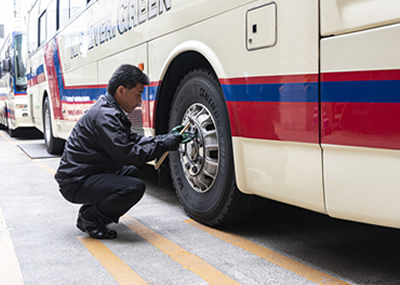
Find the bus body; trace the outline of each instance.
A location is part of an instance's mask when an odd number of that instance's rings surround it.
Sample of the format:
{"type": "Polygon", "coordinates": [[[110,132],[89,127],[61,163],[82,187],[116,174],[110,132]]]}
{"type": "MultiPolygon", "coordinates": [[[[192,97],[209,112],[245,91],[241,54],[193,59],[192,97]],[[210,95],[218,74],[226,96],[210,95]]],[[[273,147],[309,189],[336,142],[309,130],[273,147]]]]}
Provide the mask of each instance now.
{"type": "Polygon", "coordinates": [[[26,89],[27,88],[26,69],[26,59],[27,55],[26,44],[26,35],[20,32],[14,32],[8,35],[0,52],[1,67],[0,72],[0,125],[7,128],[10,135],[12,136],[16,135],[18,130],[22,128],[27,128],[32,127],[32,125],[29,113],[26,89]]]}
{"type": "Polygon", "coordinates": [[[61,6],[61,1],[40,0],[30,10],[29,25],[28,95],[32,104],[32,120],[36,127],[44,132],[49,152],[61,151],[61,141],[66,139],[75,123],[106,89],[108,78],[118,66],[126,63],[141,66],[152,82],[144,91],[142,106],[132,115],[133,127],[149,135],[164,133],[176,125],[192,121],[190,128],[199,138],[169,155],[169,166],[178,197],[186,212],[195,219],[209,225],[234,222],[245,216],[255,204],[258,196],[279,201],[343,219],[400,228],[399,187],[400,141],[400,2],[393,0],[348,1],[334,0],[239,0],[201,1],[169,0],[71,1],[71,7],[61,6]]]}

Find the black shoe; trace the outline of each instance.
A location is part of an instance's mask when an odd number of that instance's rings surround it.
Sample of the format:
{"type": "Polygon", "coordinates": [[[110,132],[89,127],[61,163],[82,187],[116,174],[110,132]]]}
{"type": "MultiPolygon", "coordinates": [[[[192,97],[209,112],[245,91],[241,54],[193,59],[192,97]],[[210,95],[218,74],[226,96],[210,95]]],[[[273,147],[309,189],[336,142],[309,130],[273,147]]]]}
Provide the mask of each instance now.
{"type": "Polygon", "coordinates": [[[76,226],[83,232],[87,233],[90,237],[98,239],[113,239],[117,237],[117,232],[113,230],[108,229],[102,221],[100,218],[98,221],[90,221],[84,218],[83,218],[81,214],[79,214],[76,226]]]}

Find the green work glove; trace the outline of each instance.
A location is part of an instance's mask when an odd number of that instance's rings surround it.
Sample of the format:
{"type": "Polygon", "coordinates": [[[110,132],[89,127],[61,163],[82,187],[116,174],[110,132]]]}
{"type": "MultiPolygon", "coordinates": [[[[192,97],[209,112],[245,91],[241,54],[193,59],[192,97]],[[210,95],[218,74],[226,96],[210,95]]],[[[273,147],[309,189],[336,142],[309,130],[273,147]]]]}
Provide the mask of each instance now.
{"type": "Polygon", "coordinates": [[[197,135],[195,133],[186,131],[182,134],[183,140],[182,139],[181,144],[185,144],[191,141],[196,138],[197,138],[197,135]]]}
{"type": "MultiPolygon", "coordinates": [[[[181,143],[185,144],[191,141],[197,137],[198,136],[194,133],[187,131],[182,134],[183,140],[182,139],[181,143]]],[[[179,125],[175,127],[167,134],[180,134],[180,132],[184,129],[185,125],[179,125]]]]}
{"type": "Polygon", "coordinates": [[[175,127],[167,134],[180,134],[180,133],[184,128],[186,126],[182,125],[179,125],[175,127]]]}

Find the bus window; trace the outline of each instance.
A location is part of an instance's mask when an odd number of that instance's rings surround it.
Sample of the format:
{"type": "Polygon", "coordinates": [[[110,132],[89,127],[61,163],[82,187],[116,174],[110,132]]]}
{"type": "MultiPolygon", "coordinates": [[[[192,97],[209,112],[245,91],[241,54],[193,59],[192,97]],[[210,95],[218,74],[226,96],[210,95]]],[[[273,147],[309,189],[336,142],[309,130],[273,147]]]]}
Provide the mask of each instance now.
{"type": "Polygon", "coordinates": [[[57,30],[57,21],[56,6],[57,2],[55,0],[51,1],[47,0],[46,1],[41,3],[40,9],[40,13],[41,15],[39,18],[39,41],[40,45],[44,43],[48,38],[50,36],[56,32],[57,30]]]}
{"type": "Polygon", "coordinates": [[[82,10],[86,7],[87,3],[87,0],[71,0],[67,1],[60,1],[59,5],[60,13],[60,27],[62,27],[66,25],[69,21],[71,19],[75,16],[82,10]]]}
{"type": "Polygon", "coordinates": [[[33,53],[39,45],[38,44],[38,27],[37,23],[38,17],[38,2],[36,2],[32,8],[30,14],[29,12],[28,29],[28,51],[29,53],[33,53]]]}
{"type": "Polygon", "coordinates": [[[59,27],[61,28],[65,26],[68,23],[69,19],[69,1],[59,1],[59,27]]]}
{"type": "Polygon", "coordinates": [[[47,37],[47,13],[45,12],[40,16],[39,21],[39,42],[41,46],[45,41],[47,37]]]}
{"type": "Polygon", "coordinates": [[[76,15],[82,10],[86,7],[87,1],[85,0],[70,0],[70,18],[72,18],[76,15]]]}
{"type": "Polygon", "coordinates": [[[40,14],[42,14],[47,7],[48,7],[51,0],[41,0],[40,3],[40,14]]]}
{"type": "Polygon", "coordinates": [[[23,35],[19,35],[15,37],[15,83],[17,91],[27,90],[26,89],[27,80],[26,77],[26,64],[25,66],[26,58],[26,47],[23,40],[24,36],[23,35]]]}
{"type": "Polygon", "coordinates": [[[47,11],[47,31],[49,37],[57,31],[57,18],[56,7],[57,1],[52,1],[50,5],[48,6],[47,11]]]}

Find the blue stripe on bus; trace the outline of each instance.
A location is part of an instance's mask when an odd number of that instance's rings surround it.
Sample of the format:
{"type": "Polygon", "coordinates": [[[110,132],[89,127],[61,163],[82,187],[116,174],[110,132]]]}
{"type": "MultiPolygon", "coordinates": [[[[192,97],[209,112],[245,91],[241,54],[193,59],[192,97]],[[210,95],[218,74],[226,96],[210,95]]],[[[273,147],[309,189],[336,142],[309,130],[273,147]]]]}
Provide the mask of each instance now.
{"type": "Polygon", "coordinates": [[[53,60],[56,73],[59,92],[60,97],[61,101],[70,103],[75,102],[79,103],[80,102],[87,102],[96,101],[100,96],[106,92],[106,88],[101,87],[97,88],[96,87],[90,88],[73,87],[66,89],[64,85],[63,77],[58,51],[58,46],[55,42],[53,46],[54,47],[53,54],[53,60]],[[83,100],[76,100],[79,96],[83,100]]]}
{"type": "Polygon", "coordinates": [[[352,81],[330,82],[321,82],[321,97],[322,102],[334,102],[363,103],[400,103],[400,80],[391,80],[386,81],[352,81]]]}
{"type": "Polygon", "coordinates": [[[157,96],[159,86],[147,86],[148,92],[144,92],[142,95],[142,99],[146,101],[155,101],[156,99],[156,94],[157,96]]]}
{"type": "Polygon", "coordinates": [[[224,93],[227,101],[240,102],[306,102],[310,103],[314,102],[318,102],[318,83],[280,83],[278,84],[260,84],[242,85],[238,84],[232,85],[223,84],[222,87],[224,93]]]}
{"type": "MultiPolygon", "coordinates": [[[[263,84],[241,85],[231,85],[223,84],[222,87],[227,101],[236,102],[300,102],[307,103],[318,102],[318,83],[286,83],[282,84],[263,84]]],[[[321,82],[321,102],[338,102],[361,103],[400,103],[400,80],[375,81],[321,82]]]]}
{"type": "Polygon", "coordinates": [[[44,66],[43,64],[39,66],[36,70],[35,76],[32,75],[32,73],[28,73],[27,76],[27,80],[31,80],[44,73],[44,66]]]}

